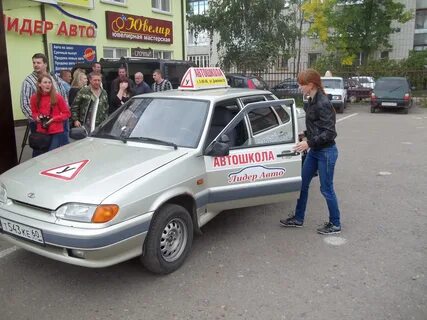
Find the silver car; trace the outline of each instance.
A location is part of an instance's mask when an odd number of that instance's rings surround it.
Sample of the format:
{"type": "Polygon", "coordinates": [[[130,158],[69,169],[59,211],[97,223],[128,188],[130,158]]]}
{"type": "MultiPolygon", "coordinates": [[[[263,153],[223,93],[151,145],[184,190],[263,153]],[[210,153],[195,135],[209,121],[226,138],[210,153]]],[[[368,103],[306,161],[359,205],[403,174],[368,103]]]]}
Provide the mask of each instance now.
{"type": "Polygon", "coordinates": [[[27,161],[0,175],[0,236],[16,245],[49,258],[84,267],[105,267],[139,256],[147,269],[156,273],[169,273],[179,268],[190,252],[194,233],[223,210],[263,204],[297,198],[301,183],[301,155],[291,150],[298,140],[297,113],[294,100],[278,100],[269,91],[224,88],[194,91],[173,90],[134,97],[103,122],[90,136],[27,161]]]}

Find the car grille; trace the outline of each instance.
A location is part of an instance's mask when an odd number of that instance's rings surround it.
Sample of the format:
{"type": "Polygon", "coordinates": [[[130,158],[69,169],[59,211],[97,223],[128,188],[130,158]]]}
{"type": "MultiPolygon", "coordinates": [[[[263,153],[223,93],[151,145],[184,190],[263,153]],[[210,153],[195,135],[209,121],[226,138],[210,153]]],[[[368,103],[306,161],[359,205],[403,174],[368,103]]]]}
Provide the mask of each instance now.
{"type": "Polygon", "coordinates": [[[51,215],[53,211],[50,209],[38,206],[33,205],[20,201],[12,199],[11,199],[15,205],[23,206],[34,210],[40,211],[47,214],[51,215]]]}

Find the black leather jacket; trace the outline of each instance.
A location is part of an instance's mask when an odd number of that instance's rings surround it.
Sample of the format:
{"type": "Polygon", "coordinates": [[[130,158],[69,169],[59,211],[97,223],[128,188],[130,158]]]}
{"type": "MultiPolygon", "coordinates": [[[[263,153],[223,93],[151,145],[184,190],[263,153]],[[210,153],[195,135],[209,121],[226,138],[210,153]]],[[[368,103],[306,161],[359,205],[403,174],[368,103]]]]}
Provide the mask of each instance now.
{"type": "Polygon", "coordinates": [[[319,150],[323,148],[331,146],[335,144],[335,139],[337,135],[335,126],[336,120],[336,113],[327,96],[319,89],[313,99],[309,98],[308,104],[304,109],[306,113],[306,126],[307,130],[306,132],[307,142],[310,148],[314,150],[319,150]]]}

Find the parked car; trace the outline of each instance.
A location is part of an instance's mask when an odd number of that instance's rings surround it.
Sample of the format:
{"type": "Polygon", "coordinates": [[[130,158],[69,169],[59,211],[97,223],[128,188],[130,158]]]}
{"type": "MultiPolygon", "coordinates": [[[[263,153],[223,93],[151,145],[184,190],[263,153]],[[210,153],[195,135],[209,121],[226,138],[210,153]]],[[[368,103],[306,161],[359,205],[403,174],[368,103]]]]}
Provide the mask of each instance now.
{"type": "Polygon", "coordinates": [[[359,81],[360,84],[364,87],[373,89],[375,84],[375,81],[373,77],[367,76],[355,76],[351,78],[359,81]]]}
{"type": "Polygon", "coordinates": [[[149,271],[162,274],[169,273],[179,268],[190,252],[194,233],[201,233],[200,228],[223,210],[297,199],[301,185],[301,154],[293,151],[299,132],[295,99],[278,100],[270,91],[229,88],[219,68],[209,68],[206,72],[198,68],[185,73],[180,89],[135,96],[117,110],[86,138],[31,159],[0,175],[0,237],[18,246],[49,258],[76,265],[95,268],[110,266],[138,256],[149,271]]]}
{"type": "Polygon", "coordinates": [[[382,77],[377,80],[373,91],[371,95],[371,113],[375,113],[378,109],[394,109],[398,108],[402,110],[403,113],[407,114],[409,110],[413,103],[412,98],[411,88],[409,83],[407,79],[403,77],[382,77]]]}
{"type": "Polygon", "coordinates": [[[372,90],[371,88],[363,87],[358,81],[358,80],[351,78],[345,78],[344,81],[344,86],[347,91],[347,101],[349,101],[353,103],[357,101],[371,97],[372,90]]]}
{"type": "Polygon", "coordinates": [[[247,76],[242,74],[235,74],[229,73],[225,75],[227,80],[228,84],[230,87],[237,88],[245,88],[254,89],[267,90],[270,88],[267,84],[262,78],[258,76],[252,75],[247,76]]]}
{"type": "Polygon", "coordinates": [[[296,79],[285,79],[285,80],[276,85],[272,87],[270,91],[276,96],[279,98],[302,97],[302,93],[299,89],[299,87],[298,83],[296,79]]]}

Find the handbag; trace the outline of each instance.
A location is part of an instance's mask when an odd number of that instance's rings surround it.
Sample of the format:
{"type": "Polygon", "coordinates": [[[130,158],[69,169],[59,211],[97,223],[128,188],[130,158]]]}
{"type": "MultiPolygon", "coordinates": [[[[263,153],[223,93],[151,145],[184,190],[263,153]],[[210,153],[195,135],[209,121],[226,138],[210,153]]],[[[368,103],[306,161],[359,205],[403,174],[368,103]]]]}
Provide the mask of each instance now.
{"type": "MultiPolygon", "coordinates": [[[[37,132],[38,131],[30,133],[28,143],[29,141],[29,146],[34,150],[45,152],[48,151],[49,148],[51,144],[52,139],[52,135],[51,135],[47,133],[37,132]]],[[[53,110],[53,107],[51,103],[50,108],[49,118],[51,118],[53,110]]],[[[36,107],[39,109],[39,106],[36,107]]]]}
{"type": "Polygon", "coordinates": [[[33,149],[39,151],[47,151],[49,148],[51,143],[52,137],[50,134],[43,133],[37,132],[32,132],[29,136],[29,146],[33,149]]]}

